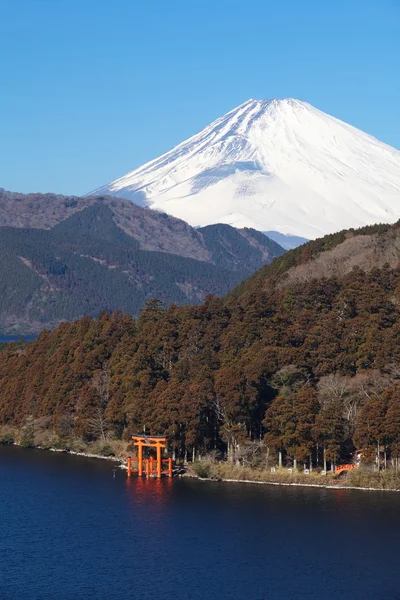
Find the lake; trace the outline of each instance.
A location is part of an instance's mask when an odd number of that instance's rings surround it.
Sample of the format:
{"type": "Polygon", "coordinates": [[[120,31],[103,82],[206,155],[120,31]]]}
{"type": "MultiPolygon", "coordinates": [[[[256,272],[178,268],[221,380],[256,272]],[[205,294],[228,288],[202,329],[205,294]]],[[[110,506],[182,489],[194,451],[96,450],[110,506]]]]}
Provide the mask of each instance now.
{"type": "Polygon", "coordinates": [[[18,340],[23,339],[26,341],[31,341],[33,340],[38,336],[34,335],[10,335],[6,336],[0,334],[0,343],[6,343],[20,341],[18,340]]]}
{"type": "Polygon", "coordinates": [[[400,528],[400,493],[318,489],[201,482],[184,478],[171,480],[128,480],[124,472],[109,462],[42,451],[0,446],[0,599],[5,600],[118,600],[126,599],[229,600],[400,600],[399,538],[400,528]]]}

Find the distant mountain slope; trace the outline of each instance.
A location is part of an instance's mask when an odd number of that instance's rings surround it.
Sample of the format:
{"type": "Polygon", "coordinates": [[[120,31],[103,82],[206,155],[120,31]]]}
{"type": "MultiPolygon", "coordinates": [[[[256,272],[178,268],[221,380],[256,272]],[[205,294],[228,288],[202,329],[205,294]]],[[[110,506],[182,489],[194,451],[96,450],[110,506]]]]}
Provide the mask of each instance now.
{"type": "Polygon", "coordinates": [[[6,191],[0,188],[0,226],[5,226],[29,228],[50,229],[67,218],[91,205],[101,202],[111,208],[114,222],[131,237],[138,241],[141,249],[168,252],[200,260],[210,261],[210,257],[202,239],[196,230],[183,221],[156,211],[142,208],[127,200],[110,197],[80,197],[38,193],[24,194],[6,191]]]}
{"type": "MultiPolygon", "coordinates": [[[[50,229],[75,214],[90,206],[101,204],[111,209],[113,222],[130,237],[137,241],[140,249],[145,250],[165,252],[216,264],[220,259],[213,256],[213,252],[220,254],[217,239],[221,228],[217,224],[214,234],[212,228],[206,230],[196,229],[181,220],[163,213],[138,206],[129,200],[108,196],[78,197],[49,194],[21,194],[0,189],[0,226],[5,226],[29,228],[50,229]]],[[[225,241],[221,241],[225,252],[232,255],[232,260],[226,265],[228,269],[236,270],[238,266],[238,258],[236,254],[236,244],[241,246],[241,261],[239,268],[248,274],[284,252],[283,248],[265,236],[261,236],[256,230],[248,229],[237,230],[237,236],[233,227],[225,227],[225,241]],[[249,262],[243,261],[245,254],[242,248],[247,245],[249,262]],[[231,235],[231,242],[227,242],[227,235],[231,235]]]]}
{"type": "MultiPolygon", "coordinates": [[[[148,298],[157,297],[166,305],[171,303],[184,304],[201,302],[208,293],[223,295],[259,266],[284,252],[282,248],[257,232],[245,231],[241,233],[224,225],[224,237],[220,236],[217,226],[202,234],[181,221],[135,206],[128,201],[94,199],[85,206],[85,200],[53,197],[53,212],[50,203],[41,220],[34,203],[21,211],[13,222],[11,213],[7,213],[8,222],[22,223],[34,219],[36,226],[59,221],[50,229],[11,227],[0,227],[0,331],[6,333],[28,333],[55,326],[63,320],[70,320],[86,315],[97,315],[102,309],[111,310],[119,309],[136,315],[148,298]],[[156,250],[161,247],[172,249],[176,236],[176,253],[156,250]],[[201,260],[178,254],[196,254],[197,249],[201,260]],[[137,239],[126,232],[138,232],[137,239]],[[62,220],[67,210],[71,216],[62,220]],[[117,224],[118,220],[124,224],[123,229],[117,224]],[[151,245],[155,250],[142,249],[151,245]]],[[[39,204],[46,205],[47,200],[38,195],[39,204]]]]}
{"type": "Polygon", "coordinates": [[[280,289],[298,284],[320,280],[346,277],[354,271],[368,272],[374,269],[381,269],[385,268],[398,269],[400,262],[400,221],[392,225],[386,224],[378,224],[354,230],[341,231],[307,243],[286,253],[271,264],[263,267],[247,279],[242,282],[230,293],[230,297],[235,298],[242,296],[250,297],[276,288],[280,289]]]}
{"type": "Polygon", "coordinates": [[[263,232],[267,237],[277,243],[286,250],[290,250],[295,248],[309,241],[308,239],[302,237],[283,234],[275,231],[267,231],[263,232]]]}
{"type": "Polygon", "coordinates": [[[247,228],[239,230],[227,225],[217,224],[198,229],[211,256],[213,264],[226,269],[237,270],[241,271],[244,267],[249,271],[253,272],[257,270],[260,264],[271,263],[271,257],[281,256],[284,252],[281,246],[261,233],[253,229],[247,228]]]}
{"type": "Polygon", "coordinates": [[[249,227],[263,231],[274,231],[310,239],[351,227],[359,227],[380,222],[393,222],[400,218],[400,151],[345,123],[316,109],[307,103],[292,99],[276,100],[250,100],[218,119],[203,130],[158,158],[96,190],[96,194],[111,194],[124,197],[183,219],[195,227],[218,223],[226,223],[238,228],[249,227]]]}

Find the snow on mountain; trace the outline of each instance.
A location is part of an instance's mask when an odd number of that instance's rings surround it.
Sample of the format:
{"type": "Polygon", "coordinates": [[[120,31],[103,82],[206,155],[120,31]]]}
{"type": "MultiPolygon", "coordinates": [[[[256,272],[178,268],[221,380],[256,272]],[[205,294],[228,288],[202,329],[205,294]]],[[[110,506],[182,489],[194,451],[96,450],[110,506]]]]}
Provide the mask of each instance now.
{"type": "Polygon", "coordinates": [[[165,154],[92,193],[116,195],[181,218],[196,227],[222,222],[239,228],[250,227],[263,231],[277,231],[284,234],[312,238],[343,229],[381,222],[393,222],[400,218],[400,152],[357,129],[318,110],[309,104],[294,99],[257,101],[251,99],[217,120],[200,132],[165,154]]]}

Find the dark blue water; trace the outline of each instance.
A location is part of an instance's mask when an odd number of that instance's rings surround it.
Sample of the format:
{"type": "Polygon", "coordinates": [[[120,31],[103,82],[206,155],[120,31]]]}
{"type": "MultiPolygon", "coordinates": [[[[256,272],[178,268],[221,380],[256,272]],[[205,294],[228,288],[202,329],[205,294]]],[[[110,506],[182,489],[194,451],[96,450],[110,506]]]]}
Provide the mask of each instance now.
{"type": "Polygon", "coordinates": [[[118,471],[114,480],[112,463],[12,447],[0,447],[0,504],[1,514],[0,553],[0,600],[118,600],[122,599],[233,600],[343,600],[400,600],[399,538],[400,528],[400,494],[393,493],[311,489],[199,482],[187,480],[159,481],[127,480],[123,471],[118,471]]]}
{"type": "Polygon", "coordinates": [[[18,340],[22,339],[27,341],[31,341],[33,340],[38,336],[34,335],[22,335],[24,336],[19,335],[13,336],[14,335],[5,336],[0,334],[0,343],[4,343],[20,341],[18,340]]]}

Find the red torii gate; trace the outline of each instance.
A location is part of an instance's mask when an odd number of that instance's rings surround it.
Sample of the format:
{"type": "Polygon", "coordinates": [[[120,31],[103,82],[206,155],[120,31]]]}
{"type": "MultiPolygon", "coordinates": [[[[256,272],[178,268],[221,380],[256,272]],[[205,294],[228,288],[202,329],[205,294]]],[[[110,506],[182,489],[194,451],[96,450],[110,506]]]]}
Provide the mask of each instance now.
{"type": "Polygon", "coordinates": [[[143,466],[144,464],[146,477],[155,476],[160,479],[164,474],[172,478],[172,458],[164,459],[161,458],[161,450],[167,447],[167,438],[163,436],[147,436],[144,434],[136,434],[131,436],[134,444],[138,449],[138,454],[137,458],[127,457],[127,474],[129,478],[132,473],[138,473],[139,478],[143,476],[143,466]],[[143,447],[156,448],[156,461],[152,456],[148,459],[143,459],[143,447]],[[137,462],[137,468],[132,468],[132,462],[137,462]],[[167,468],[163,471],[163,464],[167,463],[167,468]]]}

